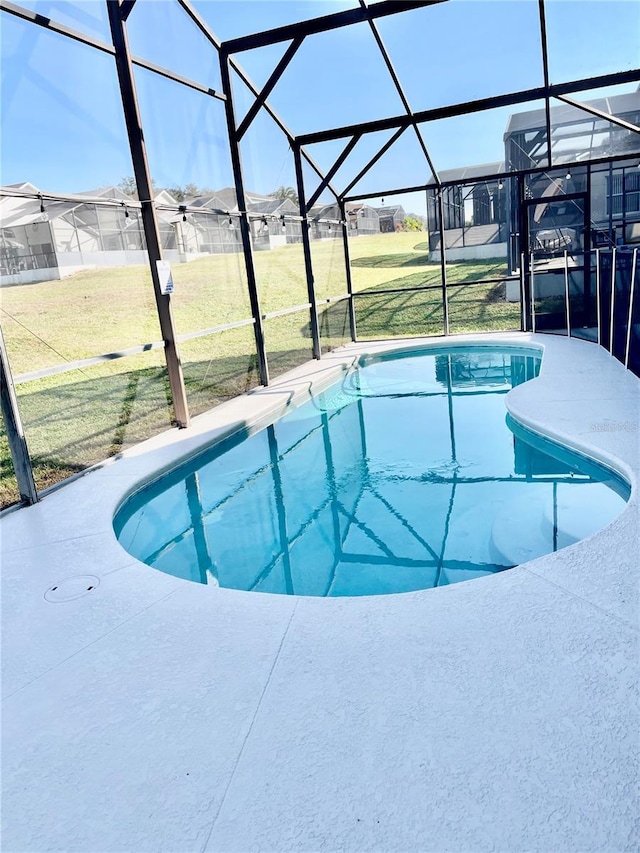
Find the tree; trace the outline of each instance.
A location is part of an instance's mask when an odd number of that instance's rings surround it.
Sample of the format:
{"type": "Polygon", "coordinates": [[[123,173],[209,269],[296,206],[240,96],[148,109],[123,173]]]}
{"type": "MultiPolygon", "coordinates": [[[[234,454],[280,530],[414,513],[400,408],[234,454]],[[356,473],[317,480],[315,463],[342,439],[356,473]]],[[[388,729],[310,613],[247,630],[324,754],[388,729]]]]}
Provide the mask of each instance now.
{"type": "Polygon", "coordinates": [[[427,223],[427,218],[423,215],[412,212],[408,212],[407,215],[408,217],[416,220],[421,223],[424,229],[426,229],[427,223]]]}
{"type": "MultiPolygon", "coordinates": [[[[164,188],[179,204],[188,199],[200,196],[214,195],[214,190],[204,187],[199,187],[195,183],[191,182],[184,186],[162,187],[156,187],[152,179],[152,185],[157,193],[164,188]]],[[[117,187],[129,195],[133,198],[138,198],[136,182],[134,176],[128,176],[121,179],[117,187]]]]}
{"type": "Polygon", "coordinates": [[[403,224],[403,231],[424,231],[424,222],[414,214],[410,214],[404,217],[403,224]]]}
{"type": "Polygon", "coordinates": [[[174,197],[177,201],[181,203],[188,199],[200,196],[213,195],[213,191],[207,188],[201,188],[192,182],[187,184],[183,187],[179,186],[165,188],[168,193],[174,197]]]}
{"type": "Polygon", "coordinates": [[[293,187],[285,187],[283,184],[270,194],[275,198],[283,200],[289,199],[298,205],[299,201],[297,193],[293,187]]]}
{"type": "Polygon", "coordinates": [[[118,185],[118,188],[133,198],[138,198],[137,187],[135,179],[133,176],[126,176],[121,179],[118,185]]]}

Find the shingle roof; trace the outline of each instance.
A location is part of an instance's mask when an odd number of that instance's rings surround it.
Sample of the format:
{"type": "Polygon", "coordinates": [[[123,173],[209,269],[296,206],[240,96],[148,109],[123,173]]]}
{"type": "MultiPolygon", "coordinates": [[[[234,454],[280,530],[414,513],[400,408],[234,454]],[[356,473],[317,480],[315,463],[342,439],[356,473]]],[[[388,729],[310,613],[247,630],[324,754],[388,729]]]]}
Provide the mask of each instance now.
{"type": "Polygon", "coordinates": [[[316,204],[308,213],[315,219],[340,219],[340,212],[337,203],[331,204],[316,204]]]}
{"type": "Polygon", "coordinates": [[[225,204],[224,200],[217,195],[211,195],[209,196],[201,196],[194,198],[185,200],[185,203],[190,207],[198,207],[211,209],[224,210],[230,209],[225,204]]]}
{"type": "Polygon", "coordinates": [[[77,195],[92,197],[93,198],[109,198],[118,200],[129,201],[133,198],[118,187],[114,186],[108,186],[81,192],[77,195]]]}
{"type": "Polygon", "coordinates": [[[394,217],[398,215],[401,210],[401,216],[405,214],[404,208],[400,205],[395,205],[393,206],[385,206],[372,208],[377,212],[379,216],[385,215],[394,217]]]}
{"type": "Polygon", "coordinates": [[[291,199],[270,199],[268,200],[255,202],[247,204],[250,212],[258,213],[271,214],[279,212],[298,213],[298,208],[291,199]]]}

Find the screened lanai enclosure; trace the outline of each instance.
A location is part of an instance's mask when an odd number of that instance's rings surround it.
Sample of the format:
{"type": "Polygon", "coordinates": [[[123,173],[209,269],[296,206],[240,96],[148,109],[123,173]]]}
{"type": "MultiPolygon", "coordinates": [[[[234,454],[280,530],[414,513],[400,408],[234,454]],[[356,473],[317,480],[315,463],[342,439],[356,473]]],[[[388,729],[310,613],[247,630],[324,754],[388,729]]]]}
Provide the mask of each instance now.
{"type": "Polygon", "coordinates": [[[203,0],[0,0],[2,49],[2,187],[0,191],[0,283],[2,330],[2,504],[34,501],[45,489],[171,426],[187,427],[192,417],[351,341],[505,331],[533,331],[586,338],[640,375],[640,299],[637,294],[640,236],[640,25],[637,3],[613,0],[576,3],[565,0],[326,0],[322,2],[225,2],[203,0]]]}

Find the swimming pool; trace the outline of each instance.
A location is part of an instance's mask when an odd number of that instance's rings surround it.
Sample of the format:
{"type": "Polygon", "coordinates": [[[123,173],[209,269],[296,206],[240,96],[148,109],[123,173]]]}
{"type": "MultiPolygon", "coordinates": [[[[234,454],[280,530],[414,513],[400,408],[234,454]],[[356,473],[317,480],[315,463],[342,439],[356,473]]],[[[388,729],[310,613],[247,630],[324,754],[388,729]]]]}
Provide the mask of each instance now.
{"type": "Polygon", "coordinates": [[[507,419],[503,397],[511,388],[538,375],[541,354],[533,349],[490,347],[432,349],[365,359],[338,383],[258,433],[234,435],[140,490],[120,508],[113,523],[120,542],[132,555],[159,570],[194,581],[249,591],[318,596],[345,596],[404,592],[449,584],[500,572],[591,535],[619,515],[630,493],[627,485],[610,471],[533,434],[507,419]]]}

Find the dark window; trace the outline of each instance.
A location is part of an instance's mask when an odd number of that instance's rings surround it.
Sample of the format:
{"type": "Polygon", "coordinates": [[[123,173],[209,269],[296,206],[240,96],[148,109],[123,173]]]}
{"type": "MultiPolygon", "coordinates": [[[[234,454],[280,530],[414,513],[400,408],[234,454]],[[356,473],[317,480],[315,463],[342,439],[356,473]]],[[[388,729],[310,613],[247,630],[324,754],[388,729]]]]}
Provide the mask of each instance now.
{"type": "Polygon", "coordinates": [[[640,212],[640,173],[637,169],[632,171],[625,171],[624,182],[625,212],[629,213],[636,212],[640,212]]]}
{"type": "Polygon", "coordinates": [[[607,200],[606,211],[607,215],[620,216],[624,213],[624,205],[625,185],[623,172],[622,170],[611,175],[607,176],[607,200]]]}

